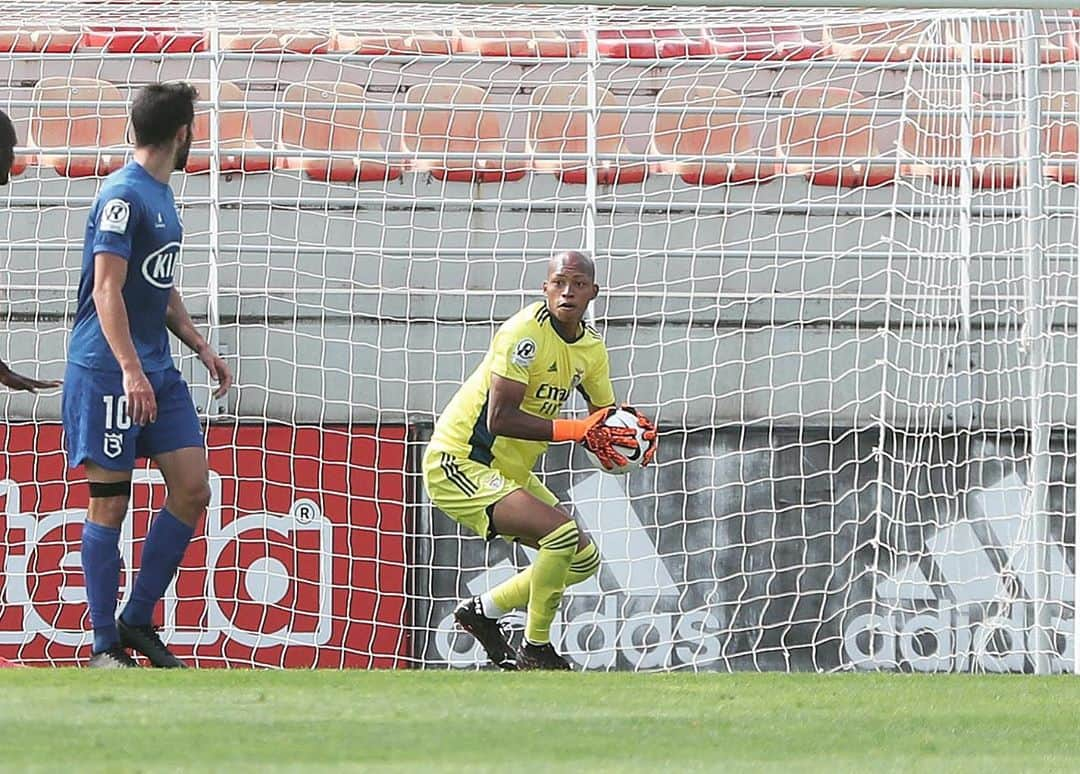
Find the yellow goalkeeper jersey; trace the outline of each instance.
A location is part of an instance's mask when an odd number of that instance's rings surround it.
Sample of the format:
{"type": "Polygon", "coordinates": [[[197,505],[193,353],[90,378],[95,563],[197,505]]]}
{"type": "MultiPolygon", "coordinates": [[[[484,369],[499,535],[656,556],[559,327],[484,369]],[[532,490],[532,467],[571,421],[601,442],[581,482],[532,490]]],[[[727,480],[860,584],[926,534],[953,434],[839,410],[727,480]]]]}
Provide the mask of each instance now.
{"type": "Polygon", "coordinates": [[[545,302],[541,301],[528,306],[509,319],[499,328],[483,360],[453,397],[436,423],[430,445],[435,449],[493,467],[509,478],[519,482],[525,480],[550,442],[523,440],[492,435],[487,426],[488,400],[492,374],[525,384],[527,388],[520,410],[537,417],[555,419],[574,390],[580,392],[588,402],[598,407],[615,405],[607,350],[599,334],[591,326],[585,325],[576,339],[567,342],[555,328],[545,302]]]}

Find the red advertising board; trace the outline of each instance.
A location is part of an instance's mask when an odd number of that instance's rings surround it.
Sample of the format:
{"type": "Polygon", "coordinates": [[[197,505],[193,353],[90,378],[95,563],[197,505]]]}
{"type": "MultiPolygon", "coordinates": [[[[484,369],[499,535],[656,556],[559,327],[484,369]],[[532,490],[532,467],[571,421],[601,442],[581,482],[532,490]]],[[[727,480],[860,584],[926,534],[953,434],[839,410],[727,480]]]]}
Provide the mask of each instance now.
{"type": "MultiPolygon", "coordinates": [[[[405,486],[406,428],[399,426],[352,426],[214,425],[208,432],[212,498],[207,517],[195,535],[175,582],[156,613],[164,638],[178,654],[201,666],[364,667],[403,667],[408,650],[405,589],[405,486]]],[[[67,470],[59,424],[14,424],[0,427],[0,656],[30,664],[71,664],[88,658],[89,626],[79,556],[79,539],[89,495],[80,470],[67,470]]],[[[122,531],[121,606],[131,586],[151,516],[164,503],[165,487],[158,470],[148,467],[135,470],[131,514],[122,531]]]]}

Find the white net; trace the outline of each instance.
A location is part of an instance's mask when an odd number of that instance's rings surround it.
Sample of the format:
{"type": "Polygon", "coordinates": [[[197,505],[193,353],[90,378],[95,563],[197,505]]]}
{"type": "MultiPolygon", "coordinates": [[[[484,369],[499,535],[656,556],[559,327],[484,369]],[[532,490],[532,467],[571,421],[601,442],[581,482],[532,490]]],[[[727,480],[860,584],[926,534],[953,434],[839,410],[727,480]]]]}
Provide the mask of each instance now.
{"type": "MultiPolygon", "coordinates": [[[[155,80],[190,79],[205,97],[189,172],[173,177],[185,230],[180,287],[192,313],[234,365],[239,386],[219,404],[189,354],[179,360],[206,419],[215,500],[159,615],[166,641],[199,665],[475,667],[481,651],[451,627],[452,605],[526,565],[528,551],[470,536],[424,502],[416,467],[433,419],[485,352],[495,326],[538,296],[547,256],[564,248],[594,251],[603,292],[592,312],[610,350],[617,394],[660,420],[663,440],[655,467],[622,480],[596,473],[581,454],[555,446],[543,461],[544,477],[602,549],[601,575],[570,591],[556,622],[556,645],[583,669],[1061,670],[1073,665],[1075,305],[1078,26],[1064,13],[384,5],[313,3],[169,3],[167,23],[155,4],[5,3],[0,49],[0,105],[14,117],[27,166],[0,198],[1,356],[18,370],[60,376],[72,314],[86,214],[101,177],[128,157],[125,113],[134,88],[155,80]]],[[[57,397],[4,394],[0,543],[0,657],[60,665],[84,656],[89,636],[77,549],[87,490],[63,465],[57,397]]],[[[140,471],[124,539],[125,578],[130,581],[150,515],[165,495],[156,471],[140,471]]]]}

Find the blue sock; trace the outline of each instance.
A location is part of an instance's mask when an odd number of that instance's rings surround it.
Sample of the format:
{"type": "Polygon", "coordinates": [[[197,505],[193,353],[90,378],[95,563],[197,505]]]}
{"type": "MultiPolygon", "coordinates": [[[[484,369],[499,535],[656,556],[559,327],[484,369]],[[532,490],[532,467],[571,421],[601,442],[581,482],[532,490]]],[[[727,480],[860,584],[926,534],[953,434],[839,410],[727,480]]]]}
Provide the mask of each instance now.
{"type": "Polygon", "coordinates": [[[172,580],[193,534],[193,528],[178,519],[164,507],[155,517],[144,543],[140,567],[130,598],[121,615],[125,623],[138,626],[150,624],[154,608],[172,580]]]}
{"type": "Polygon", "coordinates": [[[119,644],[115,618],[121,562],[118,545],[121,530],[86,521],[83,525],[81,545],[81,559],[85,582],[85,587],[94,635],[93,652],[98,653],[119,644]]]}

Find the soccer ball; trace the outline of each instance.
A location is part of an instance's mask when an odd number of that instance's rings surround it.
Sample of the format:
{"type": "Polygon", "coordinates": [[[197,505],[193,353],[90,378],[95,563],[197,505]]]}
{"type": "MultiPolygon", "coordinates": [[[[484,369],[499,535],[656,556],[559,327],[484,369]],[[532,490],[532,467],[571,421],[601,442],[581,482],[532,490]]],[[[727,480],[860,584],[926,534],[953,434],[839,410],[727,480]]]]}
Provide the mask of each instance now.
{"type": "Polygon", "coordinates": [[[617,475],[622,475],[641,467],[641,461],[645,453],[651,445],[655,444],[655,439],[647,442],[644,438],[645,429],[639,426],[637,416],[624,409],[618,409],[604,421],[606,426],[613,427],[628,427],[635,430],[637,439],[637,448],[629,448],[618,446],[614,448],[628,460],[627,464],[606,469],[592,452],[586,448],[585,452],[594,466],[606,473],[617,475]]]}

